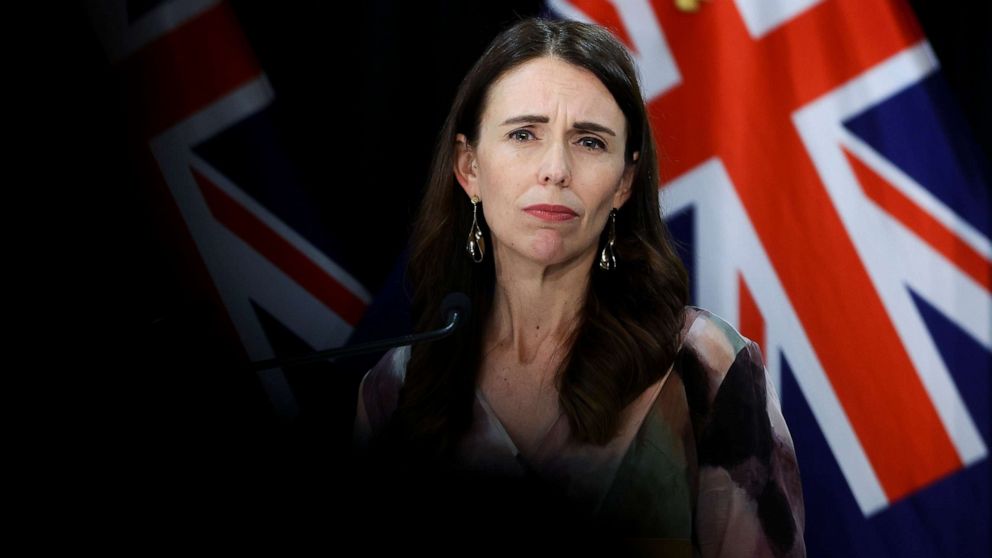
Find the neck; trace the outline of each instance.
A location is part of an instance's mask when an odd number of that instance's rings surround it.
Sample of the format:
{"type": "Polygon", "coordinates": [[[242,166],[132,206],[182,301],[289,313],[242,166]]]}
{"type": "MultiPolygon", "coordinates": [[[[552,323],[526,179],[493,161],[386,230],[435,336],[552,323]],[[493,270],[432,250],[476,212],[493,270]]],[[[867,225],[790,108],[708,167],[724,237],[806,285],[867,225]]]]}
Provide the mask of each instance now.
{"type": "Polygon", "coordinates": [[[585,302],[595,251],[566,262],[549,266],[520,258],[511,253],[501,255],[494,246],[496,277],[493,305],[486,329],[485,349],[514,355],[519,365],[533,364],[538,358],[550,358],[573,328],[585,302]]]}

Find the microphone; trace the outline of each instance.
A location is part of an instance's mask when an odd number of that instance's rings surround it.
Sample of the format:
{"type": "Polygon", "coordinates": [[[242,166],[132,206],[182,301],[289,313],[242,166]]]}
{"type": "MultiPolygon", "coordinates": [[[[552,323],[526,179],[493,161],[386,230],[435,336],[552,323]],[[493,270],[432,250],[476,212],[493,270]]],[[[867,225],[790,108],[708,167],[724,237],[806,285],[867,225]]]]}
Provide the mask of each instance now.
{"type": "Polygon", "coordinates": [[[418,334],[412,334],[396,338],[381,340],[353,346],[330,349],[297,356],[281,358],[274,358],[250,363],[246,368],[247,370],[258,371],[276,367],[304,364],[325,359],[368,353],[419,342],[430,341],[446,337],[452,333],[463,323],[467,320],[470,314],[471,302],[467,295],[461,292],[451,292],[444,297],[441,306],[441,313],[446,323],[442,328],[418,334]]]}

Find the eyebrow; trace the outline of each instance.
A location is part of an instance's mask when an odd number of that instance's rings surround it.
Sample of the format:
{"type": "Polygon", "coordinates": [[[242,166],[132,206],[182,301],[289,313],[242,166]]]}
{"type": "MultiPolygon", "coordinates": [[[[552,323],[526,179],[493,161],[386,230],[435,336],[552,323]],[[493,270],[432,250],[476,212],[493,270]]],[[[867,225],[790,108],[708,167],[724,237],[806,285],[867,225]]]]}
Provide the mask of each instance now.
{"type": "MultiPolygon", "coordinates": [[[[549,117],[541,115],[522,115],[510,118],[503,122],[500,126],[522,123],[549,123],[549,117]]],[[[577,130],[599,132],[611,135],[616,136],[614,131],[607,127],[597,123],[589,121],[574,122],[573,128],[577,130]]]]}

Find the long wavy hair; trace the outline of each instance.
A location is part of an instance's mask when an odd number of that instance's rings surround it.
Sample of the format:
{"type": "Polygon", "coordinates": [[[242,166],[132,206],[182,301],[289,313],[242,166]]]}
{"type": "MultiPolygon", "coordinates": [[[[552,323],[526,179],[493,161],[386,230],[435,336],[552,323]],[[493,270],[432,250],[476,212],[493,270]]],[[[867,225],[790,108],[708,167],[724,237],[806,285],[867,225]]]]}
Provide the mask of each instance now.
{"type": "MultiPolygon", "coordinates": [[[[458,440],[466,434],[472,421],[477,377],[482,358],[483,328],[494,301],[495,275],[493,256],[476,265],[464,249],[472,222],[472,206],[455,178],[456,133],[464,133],[472,147],[477,149],[480,123],[489,86],[506,72],[536,57],[552,56],[591,71],[606,86],[626,117],[628,133],[624,157],[627,164],[636,166],[630,199],[617,211],[615,251],[618,266],[606,272],[594,264],[584,306],[564,345],[565,351],[556,375],[561,405],[576,441],[601,445],[617,434],[621,409],[661,377],[675,358],[688,292],[688,277],[660,213],[658,160],[653,135],[632,58],[622,44],[605,27],[574,21],[559,21],[533,17],[519,20],[499,34],[463,79],[438,139],[426,189],[411,231],[411,250],[406,276],[412,288],[412,314],[417,332],[442,326],[439,306],[447,293],[460,290],[469,296],[473,305],[469,322],[446,339],[414,345],[396,407],[378,444],[391,446],[403,459],[451,466],[458,440]]],[[[488,247],[492,245],[489,227],[480,211],[480,223],[488,247]]],[[[606,227],[600,238],[600,247],[606,241],[606,227]]]]}

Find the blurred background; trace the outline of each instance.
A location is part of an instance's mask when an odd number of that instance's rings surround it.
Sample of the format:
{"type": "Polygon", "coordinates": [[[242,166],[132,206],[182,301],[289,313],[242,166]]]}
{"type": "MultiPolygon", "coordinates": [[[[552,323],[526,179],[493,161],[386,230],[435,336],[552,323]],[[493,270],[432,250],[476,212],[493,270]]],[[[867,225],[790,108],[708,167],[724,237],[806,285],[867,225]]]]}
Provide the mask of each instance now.
{"type": "Polygon", "coordinates": [[[248,362],[409,333],[410,319],[403,275],[410,222],[418,204],[439,131],[462,78],[498,30],[527,15],[594,21],[610,27],[635,54],[663,166],[660,202],[693,277],[693,302],[723,316],[762,348],[795,442],[806,499],[809,556],[986,556],[989,550],[989,383],[992,336],[989,163],[992,146],[992,52],[986,22],[969,6],[921,0],[868,3],[831,0],[753,1],[531,2],[470,3],[456,2],[174,2],[94,2],[69,6],[54,24],[58,45],[46,70],[68,94],[53,109],[71,133],[51,171],[66,175],[69,234],[66,264],[75,272],[71,337],[83,353],[102,361],[76,405],[97,418],[81,451],[94,461],[114,457],[100,473],[133,482],[135,500],[215,498],[227,507],[318,503],[326,512],[352,472],[346,463],[359,381],[382,353],[255,374],[238,368],[248,362]]]}

